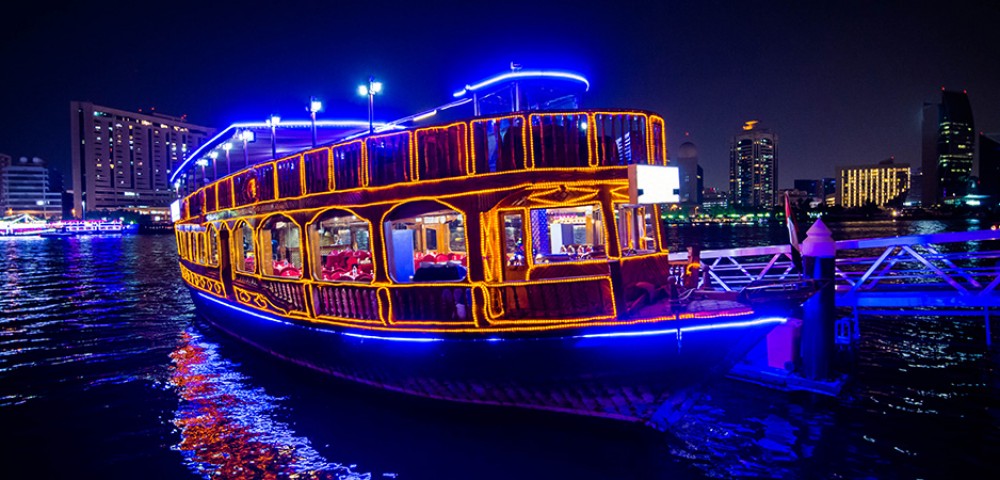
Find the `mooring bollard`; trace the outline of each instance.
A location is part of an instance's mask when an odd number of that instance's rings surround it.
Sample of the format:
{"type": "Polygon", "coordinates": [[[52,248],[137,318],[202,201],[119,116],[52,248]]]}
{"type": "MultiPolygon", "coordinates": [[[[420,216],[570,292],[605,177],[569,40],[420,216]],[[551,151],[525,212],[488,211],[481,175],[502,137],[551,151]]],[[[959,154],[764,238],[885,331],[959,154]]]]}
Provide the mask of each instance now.
{"type": "Polygon", "coordinates": [[[805,377],[814,380],[826,380],[831,377],[830,366],[832,356],[835,349],[835,333],[834,329],[836,313],[834,276],[835,266],[836,244],[829,229],[819,218],[807,232],[807,237],[801,244],[801,249],[805,277],[815,280],[821,285],[820,290],[803,305],[804,321],[801,340],[801,352],[805,377]]]}

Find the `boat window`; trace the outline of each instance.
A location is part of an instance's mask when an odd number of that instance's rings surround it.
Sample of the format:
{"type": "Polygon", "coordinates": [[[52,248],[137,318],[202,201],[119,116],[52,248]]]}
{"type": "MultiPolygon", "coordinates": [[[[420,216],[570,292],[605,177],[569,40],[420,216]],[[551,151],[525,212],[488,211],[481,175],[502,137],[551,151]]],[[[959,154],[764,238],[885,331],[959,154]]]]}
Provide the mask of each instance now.
{"type": "Polygon", "coordinates": [[[191,262],[196,262],[196,256],[195,233],[191,231],[187,231],[185,235],[185,244],[186,254],[185,258],[191,262]]]}
{"type": "Polygon", "coordinates": [[[259,183],[256,170],[251,169],[238,174],[232,179],[235,190],[236,204],[238,206],[249,205],[257,202],[259,198],[259,183]]]}
{"type": "Polygon", "coordinates": [[[368,222],[346,211],[334,210],[324,214],[316,221],[309,225],[309,235],[313,265],[312,271],[317,280],[338,281],[353,281],[370,283],[373,279],[374,275],[370,241],[370,230],[368,222]]]}
{"type": "Polygon", "coordinates": [[[645,115],[623,114],[595,114],[594,119],[594,133],[596,140],[595,150],[597,155],[597,165],[602,166],[623,166],[633,164],[648,164],[648,158],[646,134],[646,119],[645,115]]]}
{"type": "Polygon", "coordinates": [[[475,169],[476,173],[500,172],[525,168],[524,123],[522,116],[475,121],[471,122],[473,135],[472,153],[475,159],[475,169]]]}
{"type": "Polygon", "coordinates": [[[369,176],[370,184],[374,186],[379,186],[410,181],[410,132],[404,132],[400,134],[395,134],[366,139],[367,144],[369,176]]]}
{"type": "Polygon", "coordinates": [[[175,233],[177,250],[178,256],[185,259],[184,243],[185,237],[183,231],[179,229],[175,229],[175,233]]]}
{"type": "Polygon", "coordinates": [[[531,220],[532,250],[535,264],[580,260],[601,259],[606,257],[605,231],[600,207],[595,204],[575,207],[542,209],[530,209],[531,220]]]}
{"type": "Polygon", "coordinates": [[[362,186],[362,142],[358,141],[343,145],[332,147],[334,187],[338,190],[342,190],[360,187],[362,186]]]}
{"type": "Polygon", "coordinates": [[[218,203],[220,209],[229,208],[232,206],[232,179],[223,179],[218,185],[218,203]]]}
{"type": "Polygon", "coordinates": [[[306,193],[318,193],[332,190],[330,171],[330,148],[325,148],[320,150],[309,152],[304,155],[304,162],[306,185],[305,183],[306,193]]]}
{"type": "Polygon", "coordinates": [[[275,178],[274,163],[260,164],[254,168],[256,172],[256,200],[263,201],[271,200],[275,199],[275,178]]]}
{"type": "Polygon", "coordinates": [[[623,256],[631,256],[655,253],[657,248],[655,209],[652,205],[621,205],[615,211],[616,222],[618,229],[619,242],[623,256]]]}
{"type": "Polygon", "coordinates": [[[418,173],[420,180],[439,179],[466,175],[467,155],[467,149],[465,143],[465,123],[460,123],[444,127],[435,127],[416,131],[417,145],[418,173]]]}
{"type": "Polygon", "coordinates": [[[587,116],[577,114],[544,114],[531,116],[531,124],[534,167],[539,168],[552,168],[585,167],[589,166],[589,151],[587,139],[587,116]]]}
{"type": "Polygon", "coordinates": [[[521,210],[516,212],[504,213],[502,217],[503,225],[504,261],[505,280],[524,280],[527,268],[527,261],[525,247],[524,214],[521,210]]]}
{"type": "Polygon", "coordinates": [[[386,222],[386,239],[389,261],[389,270],[395,282],[460,281],[467,277],[467,252],[465,226],[462,214],[453,210],[438,210],[386,222]]]}
{"type": "Polygon", "coordinates": [[[204,231],[197,231],[193,233],[195,245],[195,262],[202,265],[206,264],[205,238],[206,236],[204,231]]]}
{"type": "Polygon", "coordinates": [[[253,237],[253,229],[245,222],[233,231],[232,242],[233,251],[236,253],[236,259],[235,266],[236,270],[243,272],[251,273],[255,272],[256,264],[255,248],[253,237]]]}
{"type": "Polygon", "coordinates": [[[279,215],[271,217],[265,222],[260,231],[260,244],[261,248],[258,254],[263,275],[300,278],[302,267],[301,242],[299,227],[287,217],[279,215]]]}
{"type": "Polygon", "coordinates": [[[210,225],[206,233],[207,241],[207,245],[208,265],[215,266],[219,266],[219,243],[218,230],[212,225],[210,225]]]}
{"type": "Polygon", "coordinates": [[[206,204],[205,211],[210,212],[218,210],[218,206],[216,202],[217,198],[217,185],[213,183],[205,188],[205,198],[206,204]]]}
{"type": "Polygon", "coordinates": [[[279,198],[285,198],[296,197],[302,194],[302,188],[300,172],[301,164],[301,156],[294,157],[276,162],[278,193],[279,198]]]}

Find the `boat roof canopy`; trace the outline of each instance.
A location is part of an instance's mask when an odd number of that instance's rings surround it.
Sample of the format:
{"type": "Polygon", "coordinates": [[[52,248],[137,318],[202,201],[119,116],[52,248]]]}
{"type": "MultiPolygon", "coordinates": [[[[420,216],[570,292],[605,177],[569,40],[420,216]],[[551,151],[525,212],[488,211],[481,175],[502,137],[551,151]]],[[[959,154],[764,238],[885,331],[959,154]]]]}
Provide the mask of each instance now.
{"type": "MultiPolygon", "coordinates": [[[[376,134],[410,127],[419,122],[432,122],[449,121],[458,118],[524,110],[579,109],[579,97],[589,89],[591,83],[583,76],[574,72],[558,70],[523,70],[513,63],[510,70],[467,85],[453,94],[454,100],[446,104],[389,122],[376,122],[372,125],[376,134]],[[472,112],[456,108],[464,105],[472,105],[472,112]]],[[[286,157],[306,150],[313,146],[312,135],[313,122],[309,119],[289,121],[281,119],[272,129],[271,121],[234,123],[188,155],[170,176],[170,183],[176,187],[194,167],[211,165],[214,161],[224,161],[228,152],[232,162],[242,165],[252,165],[286,157]],[[275,153],[272,155],[272,134],[275,153]]],[[[316,147],[369,134],[369,125],[367,120],[316,120],[316,147]]]]}

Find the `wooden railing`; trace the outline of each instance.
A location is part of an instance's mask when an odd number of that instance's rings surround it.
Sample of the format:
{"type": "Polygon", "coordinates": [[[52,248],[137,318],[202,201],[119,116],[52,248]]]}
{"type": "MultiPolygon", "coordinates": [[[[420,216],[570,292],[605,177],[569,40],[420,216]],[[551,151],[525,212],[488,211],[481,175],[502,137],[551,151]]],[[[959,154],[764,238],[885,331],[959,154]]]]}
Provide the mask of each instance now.
{"type": "Polygon", "coordinates": [[[609,278],[589,278],[585,279],[512,283],[487,287],[489,303],[488,312],[492,320],[568,320],[601,317],[612,317],[615,313],[609,278]]]}
{"type": "Polygon", "coordinates": [[[303,314],[307,313],[303,284],[293,281],[274,280],[238,274],[233,284],[256,295],[262,295],[270,305],[279,310],[303,314]]]}
{"type": "Polygon", "coordinates": [[[391,304],[392,321],[418,321],[453,322],[471,321],[472,312],[471,303],[471,288],[463,285],[415,285],[394,287],[390,290],[391,304]]]}
{"type": "Polygon", "coordinates": [[[313,299],[316,315],[320,317],[332,317],[358,320],[379,321],[377,294],[377,288],[365,285],[313,285],[313,299]]]}

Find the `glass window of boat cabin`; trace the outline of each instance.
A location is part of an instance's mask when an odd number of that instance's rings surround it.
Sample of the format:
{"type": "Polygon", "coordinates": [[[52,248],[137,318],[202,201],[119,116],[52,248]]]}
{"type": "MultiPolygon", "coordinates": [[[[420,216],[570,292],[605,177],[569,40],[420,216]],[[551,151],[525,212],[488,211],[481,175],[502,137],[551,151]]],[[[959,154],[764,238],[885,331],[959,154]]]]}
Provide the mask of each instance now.
{"type": "Polygon", "coordinates": [[[343,210],[333,210],[324,213],[308,226],[310,257],[314,263],[312,269],[314,276],[317,280],[371,282],[374,275],[370,241],[370,227],[367,221],[343,210]]]}
{"type": "Polygon", "coordinates": [[[232,249],[235,255],[235,260],[234,265],[237,271],[248,273],[254,273],[256,264],[255,248],[253,234],[253,230],[248,223],[242,222],[233,230],[232,241],[232,249]]]}
{"type": "Polygon", "coordinates": [[[404,218],[389,219],[385,225],[389,267],[389,271],[394,281],[399,282],[463,281],[467,275],[467,256],[466,235],[463,215],[457,211],[446,209],[417,214],[410,214],[404,218]]]}
{"type": "Polygon", "coordinates": [[[568,261],[577,261],[606,258],[606,233],[601,210],[597,204],[572,207],[540,209],[530,209],[532,244],[532,253],[535,264],[541,264],[568,261]]]}
{"type": "Polygon", "coordinates": [[[301,277],[302,263],[300,230],[297,224],[289,218],[282,215],[277,215],[268,218],[263,224],[259,232],[260,248],[258,255],[260,259],[261,273],[268,276],[291,277],[297,278],[301,277]]]}
{"type": "Polygon", "coordinates": [[[618,235],[622,256],[632,256],[649,254],[657,251],[657,236],[655,222],[656,210],[653,205],[617,205],[615,211],[616,223],[618,230],[618,235]]]}
{"type": "Polygon", "coordinates": [[[215,266],[219,266],[219,233],[213,224],[209,226],[206,232],[207,242],[208,265],[215,266]]]}
{"type": "Polygon", "coordinates": [[[206,244],[206,232],[203,228],[194,233],[195,243],[196,263],[203,265],[207,265],[206,244]]]}

